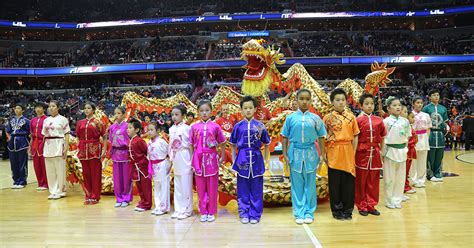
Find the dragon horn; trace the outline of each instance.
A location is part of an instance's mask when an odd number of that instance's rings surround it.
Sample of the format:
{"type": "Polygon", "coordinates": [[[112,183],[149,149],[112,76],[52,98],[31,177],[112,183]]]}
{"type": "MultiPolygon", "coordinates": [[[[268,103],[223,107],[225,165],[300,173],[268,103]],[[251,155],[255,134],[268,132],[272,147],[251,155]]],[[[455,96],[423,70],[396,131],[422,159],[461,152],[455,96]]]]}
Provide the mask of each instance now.
{"type": "Polygon", "coordinates": [[[371,72],[382,70],[388,70],[391,68],[387,68],[387,64],[386,62],[381,65],[376,61],[374,61],[371,66],[371,72]]]}
{"type": "Polygon", "coordinates": [[[377,69],[379,66],[378,62],[376,61],[374,61],[371,66],[371,70],[372,72],[377,70],[377,69]]]}

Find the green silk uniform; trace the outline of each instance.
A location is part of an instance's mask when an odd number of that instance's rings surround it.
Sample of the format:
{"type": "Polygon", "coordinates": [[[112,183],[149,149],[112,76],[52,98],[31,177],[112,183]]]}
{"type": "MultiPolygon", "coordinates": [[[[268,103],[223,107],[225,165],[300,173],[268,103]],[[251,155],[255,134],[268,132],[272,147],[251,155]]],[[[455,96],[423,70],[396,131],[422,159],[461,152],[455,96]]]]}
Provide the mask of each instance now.
{"type": "Polygon", "coordinates": [[[442,178],[442,162],[444,154],[445,142],[445,136],[447,127],[448,115],[447,109],[443,105],[430,103],[421,110],[431,116],[432,124],[432,128],[430,132],[429,141],[430,149],[428,153],[427,168],[428,168],[427,173],[428,178],[435,177],[442,178]]]}

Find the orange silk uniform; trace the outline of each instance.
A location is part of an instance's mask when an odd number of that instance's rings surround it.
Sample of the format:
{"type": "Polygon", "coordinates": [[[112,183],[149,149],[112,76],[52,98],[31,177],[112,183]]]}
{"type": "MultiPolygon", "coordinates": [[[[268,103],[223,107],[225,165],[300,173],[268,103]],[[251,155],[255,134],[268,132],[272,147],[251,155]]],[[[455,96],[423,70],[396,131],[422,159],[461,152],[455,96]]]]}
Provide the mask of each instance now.
{"type": "Polygon", "coordinates": [[[350,111],[345,110],[341,113],[334,111],[324,117],[324,122],[328,134],[325,140],[325,143],[328,161],[328,166],[333,169],[345,171],[355,176],[355,152],[352,143],[354,137],[360,133],[356,118],[350,111]]]}

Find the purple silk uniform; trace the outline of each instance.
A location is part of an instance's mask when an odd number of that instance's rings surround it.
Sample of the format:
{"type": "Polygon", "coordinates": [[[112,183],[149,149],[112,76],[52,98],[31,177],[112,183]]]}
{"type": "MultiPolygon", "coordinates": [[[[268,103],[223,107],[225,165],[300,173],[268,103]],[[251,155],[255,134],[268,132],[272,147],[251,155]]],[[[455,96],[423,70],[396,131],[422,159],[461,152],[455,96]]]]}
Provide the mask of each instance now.
{"type": "Polygon", "coordinates": [[[270,138],[264,124],[254,119],[250,120],[244,119],[235,125],[230,138],[230,143],[238,147],[238,153],[233,165],[233,169],[238,172],[237,183],[237,190],[238,206],[240,218],[254,219],[259,221],[263,211],[263,176],[265,169],[264,159],[260,149],[263,143],[267,145],[270,143],[270,138]]]}
{"type": "Polygon", "coordinates": [[[131,167],[129,163],[128,150],[129,143],[130,141],[127,132],[127,127],[128,123],[124,121],[120,123],[115,123],[109,127],[109,139],[112,145],[111,154],[111,158],[113,162],[113,170],[114,192],[116,199],[116,203],[127,202],[132,202],[133,198],[132,194],[132,190],[131,167]]]}

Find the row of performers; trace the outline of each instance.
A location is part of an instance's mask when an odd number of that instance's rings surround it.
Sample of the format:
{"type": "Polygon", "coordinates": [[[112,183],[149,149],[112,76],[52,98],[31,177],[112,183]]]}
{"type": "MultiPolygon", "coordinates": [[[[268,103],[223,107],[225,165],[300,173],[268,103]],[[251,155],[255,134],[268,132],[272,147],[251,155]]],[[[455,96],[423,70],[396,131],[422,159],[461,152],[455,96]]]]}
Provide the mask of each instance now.
{"type": "MultiPolygon", "coordinates": [[[[296,224],[313,223],[317,203],[316,194],[316,171],[321,161],[328,164],[330,204],[333,217],[340,220],[351,220],[355,203],[361,215],[381,215],[375,208],[379,200],[379,170],[384,169],[385,206],[390,209],[401,208],[401,203],[409,198],[404,193],[416,193],[411,184],[420,189],[424,187],[429,167],[429,179],[434,182],[442,181],[441,169],[447,116],[446,108],[439,104],[439,91],[430,92],[431,103],[423,108],[423,98],[413,98],[413,111],[409,112],[406,106],[402,106],[400,100],[392,96],[385,100],[390,115],[385,120],[373,114],[375,97],[364,93],[359,100],[363,112],[357,118],[346,108],[347,96],[344,90],[337,88],[331,92],[330,97],[334,110],[322,119],[309,111],[312,100],[310,91],[302,89],[297,92],[298,110],[287,116],[281,133],[283,140],[283,153],[290,170],[293,212],[296,224]],[[319,153],[315,143],[319,145],[319,153]]],[[[175,106],[171,113],[174,124],[170,129],[169,144],[159,136],[159,124],[150,123],[147,128],[148,144],[140,137],[141,123],[134,119],[127,123],[125,119],[125,109],[118,106],[115,110],[115,123],[107,130],[94,118],[95,104],[86,102],[84,109],[86,118],[77,123],[76,134],[79,141],[78,156],[83,168],[85,199],[85,205],[97,204],[100,200],[102,168],[100,158],[105,155],[107,143],[101,144],[101,140],[110,141],[116,207],[127,207],[132,201],[132,182],[135,181],[141,199],[134,210],[141,212],[152,209],[154,192],[155,207],[151,214],[162,215],[170,212],[170,171],[172,166],[174,173],[174,212],[171,218],[184,219],[192,215],[193,197],[192,188],[194,175],[199,202],[199,211],[203,222],[214,221],[217,210],[218,184],[218,168],[225,156],[225,138],[221,126],[211,120],[212,108],[210,101],[204,100],[198,103],[200,121],[190,126],[185,123],[186,108],[182,105],[175,106]]],[[[24,108],[18,104],[15,108],[15,115],[8,124],[8,144],[14,184],[12,188],[22,188],[26,185],[27,165],[27,148],[31,148],[39,189],[50,189],[49,199],[59,199],[65,196],[65,161],[69,144],[69,125],[67,119],[59,114],[60,104],[53,100],[49,104],[50,117],[45,117],[43,105],[38,105],[34,108],[38,116],[29,121],[22,115],[24,108]],[[31,147],[27,137],[31,134],[32,140],[31,147]]],[[[258,103],[253,97],[246,96],[240,101],[243,118],[232,127],[231,136],[233,169],[237,174],[237,196],[241,223],[259,223],[263,210],[263,180],[265,158],[269,158],[269,147],[270,139],[264,124],[254,118],[258,103]],[[264,155],[260,150],[265,144],[264,155]]]]}

